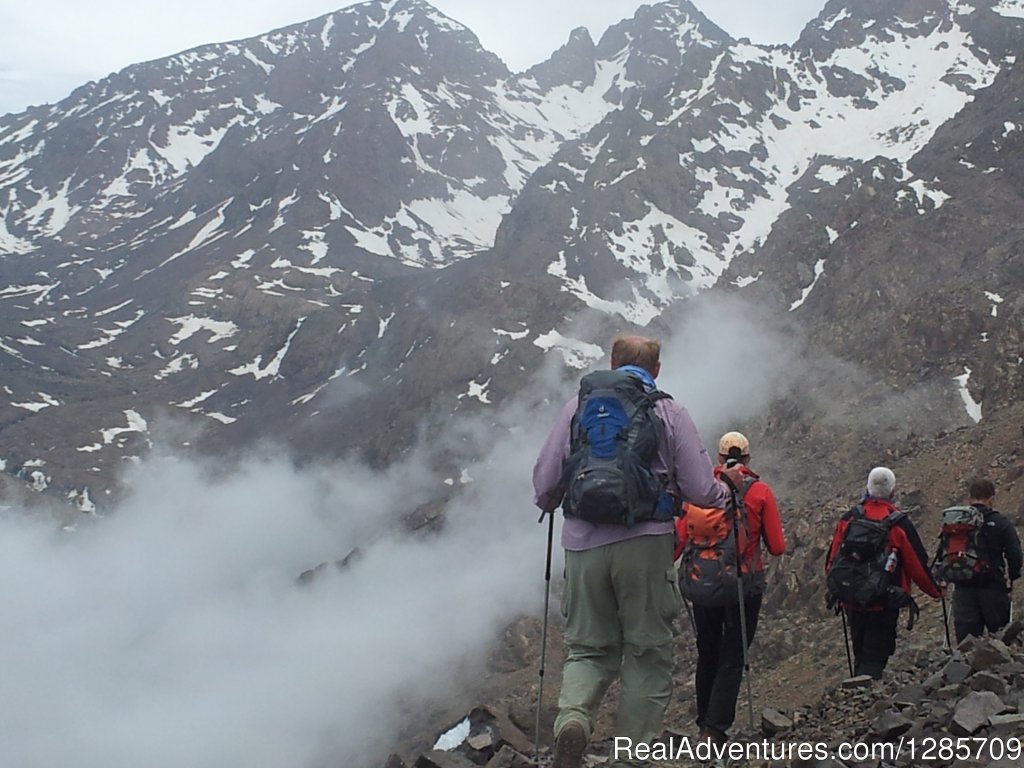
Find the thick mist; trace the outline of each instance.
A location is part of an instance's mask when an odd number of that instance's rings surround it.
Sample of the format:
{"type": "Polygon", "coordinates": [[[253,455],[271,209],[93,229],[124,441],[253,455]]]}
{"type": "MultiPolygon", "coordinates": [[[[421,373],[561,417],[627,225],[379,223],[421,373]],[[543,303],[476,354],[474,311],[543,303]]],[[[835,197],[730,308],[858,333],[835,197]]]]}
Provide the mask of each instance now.
{"type": "MultiPolygon", "coordinates": [[[[3,764],[24,768],[140,766],[147,768],[311,768],[360,764],[377,759],[397,742],[404,717],[440,700],[476,668],[507,623],[522,614],[541,615],[547,525],[538,525],[530,481],[532,465],[554,414],[574,392],[580,370],[569,369],[555,351],[519,400],[476,418],[454,418],[435,453],[471,457],[443,471],[423,448],[383,473],[350,462],[301,468],[269,449],[227,466],[158,449],[125,478],[128,496],[100,519],[85,518],[75,531],[57,530],[49,518],[7,511],[0,519],[0,610],[6,630],[0,634],[0,722],[4,723],[3,764]],[[401,521],[418,507],[444,498],[445,518],[439,530],[409,532],[401,521]],[[322,562],[339,560],[358,546],[361,555],[343,570],[326,569],[308,585],[296,586],[297,575],[322,562]]],[[[735,300],[693,302],[664,339],[661,386],[689,409],[709,447],[726,429],[740,429],[814,370],[792,329],[735,300]]],[[[573,336],[609,346],[592,327],[575,326],[573,336]]],[[[556,582],[562,557],[556,543],[556,582]]]]}
{"type": "Polygon", "coordinates": [[[711,300],[703,296],[686,304],[687,311],[673,326],[662,347],[662,370],[658,383],[689,411],[708,446],[717,445],[717,438],[726,431],[746,429],[745,422],[760,414],[771,401],[787,392],[809,366],[803,358],[799,335],[780,318],[770,316],[758,308],[735,297],[718,295],[711,300]]]}
{"type": "Polygon", "coordinates": [[[51,520],[9,514],[0,520],[0,608],[7,630],[0,635],[4,680],[0,695],[0,722],[4,722],[3,763],[14,766],[108,768],[113,765],[272,768],[356,764],[398,741],[396,712],[443,694],[454,670],[473,662],[511,618],[541,607],[546,533],[531,504],[530,469],[539,436],[522,432],[504,436],[486,458],[469,466],[439,535],[408,535],[394,522],[444,486],[419,456],[380,475],[350,464],[297,469],[281,457],[253,456],[224,475],[208,464],[166,455],[149,458],[127,479],[131,495],[103,519],[86,521],[75,532],[55,531],[51,520]],[[294,581],[304,569],[343,556],[358,545],[363,555],[344,571],[329,570],[305,587],[294,581]]]}

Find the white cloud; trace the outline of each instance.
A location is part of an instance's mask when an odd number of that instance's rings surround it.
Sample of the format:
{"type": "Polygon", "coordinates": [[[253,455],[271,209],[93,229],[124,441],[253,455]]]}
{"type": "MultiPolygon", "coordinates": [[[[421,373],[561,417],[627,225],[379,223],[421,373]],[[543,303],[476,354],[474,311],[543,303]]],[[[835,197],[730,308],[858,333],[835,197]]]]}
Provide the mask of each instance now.
{"type": "Polygon", "coordinates": [[[674,397],[690,411],[707,445],[711,445],[723,431],[743,429],[746,422],[760,414],[773,400],[787,393],[808,363],[800,359],[798,331],[785,325],[787,319],[775,317],[740,299],[726,295],[717,294],[698,297],[685,303],[682,321],[674,325],[672,337],[665,340],[662,355],[663,367],[659,380],[674,397]]]}
{"type": "Polygon", "coordinates": [[[9,515],[0,519],[0,613],[11,630],[0,634],[0,654],[5,670],[0,702],[5,764],[106,768],[110,766],[296,768],[324,763],[344,765],[388,749],[399,739],[395,721],[402,708],[444,694],[454,669],[469,669],[508,620],[541,605],[545,536],[530,503],[529,470],[538,435],[501,441],[496,453],[469,468],[475,477],[488,478],[488,461],[503,468],[503,477],[474,484],[451,503],[442,533],[415,537],[394,523],[442,486],[415,460],[379,475],[352,464],[296,469],[288,461],[267,456],[249,459],[230,470],[192,459],[159,457],[145,461],[130,479],[132,494],[105,518],[82,523],[76,533],[56,532],[48,519],[9,515]],[[298,574],[317,563],[340,558],[357,545],[364,555],[344,572],[331,571],[304,588],[294,585],[298,574]]]}

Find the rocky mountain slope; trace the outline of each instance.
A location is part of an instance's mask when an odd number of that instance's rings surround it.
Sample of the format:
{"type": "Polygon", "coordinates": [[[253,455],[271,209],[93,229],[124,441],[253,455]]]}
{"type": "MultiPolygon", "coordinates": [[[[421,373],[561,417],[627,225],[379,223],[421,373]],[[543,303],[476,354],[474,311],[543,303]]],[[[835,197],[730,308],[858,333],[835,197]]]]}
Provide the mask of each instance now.
{"type": "MultiPolygon", "coordinates": [[[[502,410],[542,372],[564,379],[599,361],[612,331],[640,327],[673,339],[671,387],[688,402],[716,403],[715,413],[697,413],[704,432],[739,427],[753,439],[756,465],[780,495],[791,551],[774,567],[759,655],[759,703],[791,717],[819,704],[823,681],[806,677],[824,655],[835,678],[842,675],[842,646],[820,600],[823,539],[875,463],[889,464],[926,538],[934,535],[934,511],[957,497],[968,474],[992,475],[1005,512],[1024,523],[1021,254],[1023,1],[1019,0],[832,0],[793,46],[767,47],[733,40],[685,0],[645,6],[595,41],[579,30],[549,60],[524,73],[512,73],[465,29],[420,0],[375,0],[253,39],[209,46],[132,68],[80,88],[58,104],[0,118],[0,365],[2,369],[0,488],[5,504],[57,497],[86,512],[111,506],[123,469],[163,442],[199,455],[231,456],[267,439],[283,443],[299,462],[354,455],[372,465],[391,464],[442,423],[458,425],[476,417],[508,436],[502,410]]],[[[410,717],[410,740],[394,746],[403,759],[417,755],[476,703],[528,730],[534,712],[539,619],[534,614],[507,628],[486,676],[465,698],[410,717]]],[[[409,527],[444,528],[444,499],[412,499],[409,527]]],[[[683,632],[674,722],[688,722],[688,647],[683,632]]],[[[457,478],[464,455],[449,444],[438,461],[457,478]]],[[[539,422],[551,405],[539,393],[528,405],[539,422]]],[[[934,605],[926,643],[939,643],[934,605]]],[[[550,663],[557,668],[557,620],[550,663]]]]}
{"type": "MultiPolygon", "coordinates": [[[[946,648],[942,604],[919,595],[922,614],[912,631],[906,631],[906,615],[901,619],[899,643],[882,685],[843,685],[848,673],[842,624],[825,606],[822,572],[825,551],[835,522],[859,497],[864,477],[849,478],[858,462],[886,463],[897,471],[899,500],[914,521],[928,550],[932,550],[938,534],[939,510],[960,495],[964,476],[989,475],[999,486],[997,505],[1024,531],[1024,459],[1020,448],[1024,434],[1024,409],[1018,404],[1001,412],[1001,418],[957,428],[936,438],[886,442],[894,433],[887,425],[837,438],[836,427],[817,431],[812,439],[798,436],[754,457],[754,466],[777,490],[789,548],[782,558],[767,558],[769,586],[751,655],[754,731],[748,727],[746,689],[742,689],[736,724],[738,738],[782,744],[898,742],[899,736],[965,737],[953,724],[959,702],[992,678],[968,679],[977,670],[955,664],[946,648]],[[823,460],[814,440],[828,438],[835,449],[823,460]],[[898,732],[878,732],[899,719],[898,732]],[[955,667],[957,679],[944,679],[955,667]]],[[[411,719],[410,735],[391,744],[396,758],[411,766],[423,756],[444,767],[469,768],[460,758],[482,765],[495,758],[494,766],[515,765],[509,749],[532,758],[532,750],[523,750],[516,731],[533,741],[538,690],[541,620],[530,615],[509,626],[493,650],[486,675],[460,697],[449,697],[411,719]],[[474,735],[494,734],[487,750],[471,751],[466,744],[447,744],[456,754],[448,764],[431,751],[439,736],[468,718],[474,735]],[[515,729],[485,714],[507,715],[515,729]]],[[[695,738],[693,676],[697,659],[693,633],[685,613],[679,618],[675,660],[675,692],[665,720],[666,736],[695,738]]],[[[1024,738],[1020,717],[1020,634],[1011,643],[1011,661],[1004,658],[990,671],[1005,684],[996,688],[1003,704],[994,723],[980,722],[971,737],[1024,738]]],[[[543,700],[541,742],[543,765],[555,715],[562,652],[560,618],[556,607],[550,616],[543,700]]],[[[601,709],[592,755],[596,766],[611,747],[615,717],[615,686],[601,709]]],[[[908,762],[905,751],[903,761],[819,763],[834,768],[928,764],[919,760],[908,762]]],[[[964,765],[1008,767],[994,758],[964,765]]],[[[772,766],[802,766],[816,762],[772,761],[772,766]]],[[[384,753],[367,760],[367,766],[380,766],[388,756],[384,753]]],[[[751,442],[758,455],[764,437],[751,442]]],[[[555,579],[553,601],[557,601],[560,583],[555,579]]],[[[691,766],[686,760],[666,765],[691,766]]],[[[875,417],[884,409],[876,404],[875,417]]]]}
{"type": "MultiPolygon", "coordinates": [[[[1017,621],[998,636],[966,639],[958,648],[943,647],[917,636],[894,654],[886,679],[878,683],[867,677],[836,677],[809,703],[777,709],[769,705],[759,710],[750,729],[746,701],[742,702],[742,732],[726,751],[727,765],[787,768],[810,765],[840,768],[869,765],[887,768],[924,765],[1006,768],[1018,765],[1024,748],[1024,689],[1020,677],[1024,656],[1019,643],[1024,623],[1017,621]]],[[[513,718],[496,706],[474,708],[464,719],[441,732],[430,749],[417,755],[411,764],[420,768],[525,768],[536,764],[531,740],[513,718]]],[[[652,759],[670,768],[686,768],[715,764],[698,744],[692,728],[669,727],[652,750],[652,759]]],[[[615,752],[615,741],[602,738],[591,745],[584,763],[587,767],[605,765],[615,752]]],[[[389,768],[409,765],[396,753],[385,762],[389,768]]],[[[791,682],[806,680],[790,665],[791,682]]],[[[550,758],[546,749],[542,751],[541,765],[550,758]]]]}
{"type": "Polygon", "coordinates": [[[145,454],[164,423],[185,421],[189,444],[224,449],[270,434],[299,435],[309,454],[356,452],[377,463],[394,459],[423,420],[493,407],[524,384],[524,373],[555,349],[575,368],[599,356],[600,332],[576,339],[564,320],[585,308],[618,324],[655,322],[666,308],[718,283],[795,313],[818,343],[861,364],[880,334],[912,353],[887,357],[905,382],[971,373],[964,391],[990,409],[1013,399],[1020,386],[1014,299],[1014,228],[1015,86],[1022,11],[1016,2],[831,2],[795,46],[766,48],[732,40],[685,0],[644,7],[594,43],[580,30],[547,63],[513,75],[466,30],[419,0],[365,3],[251,40],[214,45],[134,67],[78,89],[63,102],[0,118],[0,266],[6,402],[2,409],[5,472],[76,498],[85,508],[112,486],[123,462],[145,454]],[[975,215],[979,187],[987,196],[988,276],[968,297],[924,281],[936,275],[965,285],[962,220],[975,215]],[[856,312],[893,255],[907,262],[893,274],[916,305],[892,288],[883,311],[840,329],[831,321],[840,283],[851,298],[842,313],[856,312]],[[938,290],[973,318],[954,340],[925,326],[935,318],[930,297],[938,290]],[[905,335],[889,335],[897,305],[905,335]],[[945,265],[936,271],[917,269],[920,257],[945,265]],[[901,238],[889,237],[895,221],[907,223],[901,238]],[[926,342],[935,354],[924,363],[918,353],[926,342]]]}

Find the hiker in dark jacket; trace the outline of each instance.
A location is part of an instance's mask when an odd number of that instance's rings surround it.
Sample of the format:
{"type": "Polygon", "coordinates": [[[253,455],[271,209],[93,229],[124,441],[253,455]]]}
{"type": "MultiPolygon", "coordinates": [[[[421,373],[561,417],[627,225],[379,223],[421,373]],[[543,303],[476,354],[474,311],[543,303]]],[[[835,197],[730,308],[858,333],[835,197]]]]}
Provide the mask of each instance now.
{"type": "Polygon", "coordinates": [[[990,573],[976,575],[971,582],[956,584],[952,598],[954,625],[957,644],[969,635],[980,636],[986,631],[994,632],[1009,624],[1012,583],[1020,578],[1024,559],[1018,534],[1012,523],[1003,515],[993,509],[995,486],[989,479],[977,478],[969,482],[967,503],[982,512],[985,521],[980,533],[979,548],[991,569],[990,573]]]}
{"type": "MultiPolygon", "coordinates": [[[[681,604],[673,566],[674,529],[672,520],[637,522],[631,526],[593,523],[566,515],[560,539],[565,550],[565,586],[561,608],[566,620],[565,637],[566,653],[555,728],[554,768],[579,768],[592,732],[597,710],[611,682],[618,676],[621,685],[615,734],[648,745],[661,734],[662,720],[672,692],[673,623],[681,604]]],[[[667,397],[655,401],[653,410],[663,425],[652,467],[673,500],[669,513],[684,499],[707,505],[724,505],[730,489],[716,478],[702,441],[687,410],[667,397]]],[[[534,465],[535,505],[550,513],[563,502],[563,467],[570,454],[571,424],[579,401],[575,396],[562,407],[534,465]]],[[[640,336],[619,336],[612,345],[611,367],[638,377],[652,393],[660,367],[660,343],[640,336]]],[[[739,470],[728,470],[728,478],[739,483],[739,470]]],[[[615,761],[613,767],[641,764],[615,761]]]]}
{"type": "MultiPolygon", "coordinates": [[[[726,607],[693,605],[698,657],[695,678],[697,715],[696,720],[702,740],[723,744],[735,719],[737,700],[742,682],[744,658],[743,638],[738,599],[736,603],[726,607]]],[[[740,462],[738,466],[748,486],[743,501],[747,514],[747,540],[745,550],[740,553],[740,562],[744,564],[744,572],[755,575],[744,597],[746,643],[749,648],[756,631],[765,584],[762,541],[771,555],[780,556],[785,553],[786,541],[776,500],[771,487],[749,468],[750,450],[748,438],[738,432],[727,432],[719,441],[716,476],[720,475],[729,459],[740,462]]],[[[677,559],[685,547],[688,535],[685,515],[677,520],[677,559]]]]}
{"type": "MultiPolygon", "coordinates": [[[[840,608],[846,612],[850,627],[855,676],[867,675],[879,680],[890,657],[895,650],[900,607],[880,604],[857,609],[840,603],[840,608]]],[[[896,557],[891,572],[893,583],[904,593],[907,604],[913,604],[910,597],[913,583],[929,596],[936,599],[942,597],[942,591],[932,578],[927,568],[928,556],[919,535],[909,517],[903,515],[888,531],[887,550],[896,557]]],[[[899,510],[894,501],[896,482],[895,474],[887,467],[876,467],[869,472],[866,492],[859,506],[867,519],[880,521],[899,510]]],[[[843,516],[837,525],[826,561],[826,573],[838,553],[849,524],[857,513],[856,509],[843,516]]]]}

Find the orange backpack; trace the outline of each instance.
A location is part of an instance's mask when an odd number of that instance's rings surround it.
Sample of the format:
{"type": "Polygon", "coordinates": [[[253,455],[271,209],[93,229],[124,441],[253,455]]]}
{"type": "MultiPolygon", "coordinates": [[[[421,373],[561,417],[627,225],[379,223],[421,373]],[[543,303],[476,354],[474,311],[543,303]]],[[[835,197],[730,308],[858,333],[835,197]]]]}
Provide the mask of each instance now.
{"type": "Polygon", "coordinates": [[[697,605],[710,606],[736,605],[749,589],[751,577],[751,562],[741,562],[741,553],[746,551],[749,540],[747,514],[744,499],[747,491],[757,478],[747,477],[739,490],[731,494],[725,507],[707,508],[688,503],[683,505],[683,513],[676,526],[686,529],[679,567],[679,584],[682,597],[697,605]]]}

